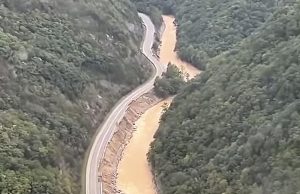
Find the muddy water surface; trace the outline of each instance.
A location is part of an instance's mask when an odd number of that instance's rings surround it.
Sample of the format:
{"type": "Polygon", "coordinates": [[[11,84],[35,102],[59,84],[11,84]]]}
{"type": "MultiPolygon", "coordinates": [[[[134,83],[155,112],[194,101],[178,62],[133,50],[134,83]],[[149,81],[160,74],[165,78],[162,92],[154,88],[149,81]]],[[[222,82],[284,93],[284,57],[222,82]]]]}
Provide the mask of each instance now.
{"type": "MultiPolygon", "coordinates": [[[[170,98],[159,103],[146,111],[136,123],[136,129],[130,142],[124,150],[123,157],[120,162],[118,168],[117,186],[124,194],[156,194],[156,189],[153,182],[153,178],[147,158],[147,154],[149,150],[149,145],[153,140],[153,136],[158,128],[159,126],[159,120],[165,105],[171,103],[172,99],[170,98]]],[[[174,18],[170,16],[163,16],[166,27],[162,37],[162,43],[160,51],[160,61],[166,65],[169,61],[179,67],[184,73],[188,73],[190,78],[191,78],[200,73],[200,71],[191,65],[180,60],[174,50],[176,42],[176,28],[173,23],[174,18]]]]}
{"type": "Polygon", "coordinates": [[[164,107],[169,105],[172,99],[168,99],[161,102],[147,110],[140,118],[135,125],[137,130],[135,131],[133,136],[129,143],[124,151],[124,154],[118,168],[118,177],[117,182],[118,188],[127,194],[156,194],[150,167],[147,158],[147,153],[149,149],[149,145],[153,140],[153,136],[157,129],[159,125],[159,120],[164,107]]]}
{"type": "Polygon", "coordinates": [[[201,72],[201,71],[196,68],[190,64],[183,61],[179,59],[177,55],[174,51],[176,43],[176,28],[173,22],[174,22],[175,18],[171,16],[163,16],[163,18],[165,25],[165,30],[163,34],[161,39],[162,43],[160,49],[160,60],[163,64],[167,64],[170,62],[176,65],[181,71],[182,69],[184,73],[188,73],[190,78],[194,77],[201,72]]]}

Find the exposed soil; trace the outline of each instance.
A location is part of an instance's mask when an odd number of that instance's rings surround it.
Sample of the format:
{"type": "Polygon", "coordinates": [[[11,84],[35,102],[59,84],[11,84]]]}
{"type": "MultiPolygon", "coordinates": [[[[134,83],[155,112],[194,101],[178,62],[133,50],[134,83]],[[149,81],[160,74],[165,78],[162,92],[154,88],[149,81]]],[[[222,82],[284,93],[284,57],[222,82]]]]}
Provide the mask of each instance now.
{"type": "Polygon", "coordinates": [[[133,133],[135,129],[134,124],[146,110],[153,106],[162,100],[154,95],[155,94],[151,92],[142,96],[135,101],[131,103],[127,111],[125,116],[120,123],[117,130],[112,139],[108,145],[104,158],[100,165],[99,170],[102,174],[103,190],[105,194],[121,193],[121,191],[116,189],[117,168],[120,160],[122,158],[122,154],[124,149],[129,142],[132,137],[133,133]]]}
{"type": "MultiPolygon", "coordinates": [[[[117,130],[107,148],[104,159],[100,165],[99,170],[102,174],[103,190],[105,194],[121,193],[132,194],[156,194],[156,189],[153,182],[153,178],[146,155],[149,149],[149,145],[153,140],[153,135],[156,131],[158,129],[160,116],[163,111],[162,104],[171,102],[171,99],[167,99],[167,101],[163,101],[155,96],[153,92],[144,95],[131,104],[125,116],[120,123],[117,130]],[[118,185],[116,185],[117,177],[118,179],[118,185]],[[118,177],[118,171],[120,174],[118,177]]],[[[161,45],[158,51],[161,63],[166,65],[170,62],[174,64],[185,73],[189,75],[187,79],[192,78],[202,72],[190,64],[189,64],[179,59],[175,50],[176,40],[176,28],[174,24],[174,17],[170,16],[163,16],[164,23],[163,28],[164,30],[161,39],[161,45]]]]}
{"type": "Polygon", "coordinates": [[[159,126],[159,121],[164,109],[168,107],[172,100],[172,98],[169,98],[160,102],[147,110],[135,123],[136,131],[134,132],[129,144],[128,144],[123,153],[123,156],[119,164],[118,169],[117,187],[123,192],[127,194],[156,194],[156,188],[151,171],[151,168],[147,159],[147,154],[150,147],[150,143],[153,141],[153,137],[159,126]]]}

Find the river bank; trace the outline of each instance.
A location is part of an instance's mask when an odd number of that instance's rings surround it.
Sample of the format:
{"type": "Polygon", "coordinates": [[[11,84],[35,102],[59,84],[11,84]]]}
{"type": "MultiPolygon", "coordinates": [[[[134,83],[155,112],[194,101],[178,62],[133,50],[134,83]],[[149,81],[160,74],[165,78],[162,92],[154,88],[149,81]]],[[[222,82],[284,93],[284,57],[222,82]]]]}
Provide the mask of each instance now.
{"type": "Polygon", "coordinates": [[[172,98],[168,98],[158,103],[147,110],[135,123],[136,131],[134,131],[133,135],[125,149],[121,160],[118,167],[117,187],[123,192],[127,194],[156,194],[156,187],[154,183],[150,165],[149,164],[147,158],[147,154],[149,150],[150,143],[153,141],[153,137],[155,133],[158,128],[161,115],[166,108],[171,104],[172,98]]]}
{"type": "Polygon", "coordinates": [[[114,134],[106,149],[106,151],[103,160],[100,165],[98,171],[101,172],[102,185],[102,189],[104,194],[120,193],[121,191],[117,189],[116,182],[118,167],[119,163],[122,158],[123,152],[127,145],[130,141],[135,130],[135,123],[141,116],[144,112],[158,103],[161,102],[161,99],[157,97],[152,92],[148,92],[150,93],[145,94],[130,104],[126,112],[125,116],[117,127],[117,131],[114,134]]]}
{"type": "MultiPolygon", "coordinates": [[[[104,194],[120,193],[133,194],[156,194],[156,189],[150,167],[147,159],[147,155],[150,144],[153,140],[153,136],[159,126],[159,120],[164,108],[162,107],[165,103],[170,104],[172,100],[168,98],[165,102],[155,96],[153,92],[149,92],[130,104],[123,119],[120,122],[112,138],[105,151],[104,158],[99,166],[98,170],[101,174],[102,190],[104,194]]],[[[175,52],[176,38],[176,28],[173,22],[175,17],[169,16],[163,16],[164,24],[164,30],[161,39],[161,43],[159,51],[160,55],[160,62],[166,66],[170,62],[176,65],[184,74],[188,74],[187,79],[192,78],[201,72],[191,65],[180,60],[175,52]]]]}
{"type": "MultiPolygon", "coordinates": [[[[150,148],[150,144],[153,140],[153,136],[158,129],[160,117],[164,110],[172,101],[172,97],[158,103],[145,111],[145,112],[135,123],[136,130],[130,140],[130,143],[125,148],[117,170],[117,186],[119,192],[127,194],[156,194],[156,187],[153,180],[154,180],[149,163],[147,159],[147,154],[150,148]]],[[[170,62],[178,67],[184,74],[188,74],[187,80],[195,76],[200,73],[200,70],[189,64],[179,59],[175,51],[176,39],[176,27],[174,24],[174,17],[170,16],[163,16],[164,24],[164,30],[161,39],[161,43],[159,51],[160,57],[160,62],[165,65],[166,65],[170,62]]]]}
{"type": "Polygon", "coordinates": [[[201,71],[192,65],[184,61],[179,58],[175,49],[177,39],[176,34],[176,27],[174,24],[175,18],[172,16],[165,16],[164,14],[163,18],[164,24],[164,30],[161,38],[160,55],[160,62],[163,64],[167,64],[170,62],[178,67],[186,76],[187,73],[189,79],[194,77],[200,73],[201,73],[201,71]]]}

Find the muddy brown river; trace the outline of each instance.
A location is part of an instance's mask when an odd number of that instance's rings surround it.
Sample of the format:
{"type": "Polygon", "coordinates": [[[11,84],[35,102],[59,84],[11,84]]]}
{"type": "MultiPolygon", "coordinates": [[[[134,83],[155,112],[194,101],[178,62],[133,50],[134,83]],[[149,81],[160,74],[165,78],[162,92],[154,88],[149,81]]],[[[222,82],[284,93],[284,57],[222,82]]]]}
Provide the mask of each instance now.
{"type": "MultiPolygon", "coordinates": [[[[150,144],[153,140],[153,136],[158,128],[159,126],[159,120],[165,106],[170,104],[173,99],[169,98],[148,109],[140,118],[136,123],[136,129],[130,142],[124,150],[123,157],[120,162],[118,168],[117,186],[124,194],[156,194],[155,186],[153,182],[153,178],[147,158],[147,153],[148,153],[150,144]]],[[[174,64],[186,74],[188,72],[190,79],[201,72],[193,66],[179,59],[174,51],[176,40],[176,28],[173,22],[175,17],[167,16],[162,16],[166,27],[162,37],[162,43],[160,53],[160,61],[165,65],[170,62],[174,64]]]]}
{"type": "Polygon", "coordinates": [[[174,17],[168,16],[163,16],[163,18],[165,25],[165,31],[164,31],[161,39],[162,43],[160,49],[160,60],[163,64],[167,64],[170,62],[175,65],[186,74],[187,73],[188,73],[190,78],[192,78],[196,76],[201,71],[190,64],[185,62],[178,58],[177,54],[174,51],[176,43],[176,28],[174,24],[173,25],[174,17]]]}

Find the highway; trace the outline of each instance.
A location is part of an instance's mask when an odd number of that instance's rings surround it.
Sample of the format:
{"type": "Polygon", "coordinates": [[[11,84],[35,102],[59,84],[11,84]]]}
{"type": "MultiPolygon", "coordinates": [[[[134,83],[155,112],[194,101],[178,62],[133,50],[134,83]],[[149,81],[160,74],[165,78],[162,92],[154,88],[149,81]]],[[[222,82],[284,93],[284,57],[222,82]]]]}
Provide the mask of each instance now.
{"type": "Polygon", "coordinates": [[[102,194],[102,184],[100,179],[98,179],[98,167],[100,163],[104,156],[105,151],[108,143],[112,137],[116,129],[117,124],[122,120],[130,103],[135,100],[142,95],[146,93],[152,89],[156,77],[161,75],[165,68],[160,63],[153,55],[151,48],[153,44],[154,40],[154,36],[155,30],[154,26],[149,17],[144,14],[139,13],[139,15],[142,20],[145,27],[144,39],[142,45],[141,52],[151,61],[154,66],[155,71],[152,75],[150,79],[125,96],[116,104],[98,130],[91,147],[89,153],[86,165],[85,172],[85,194],[102,194]]]}

